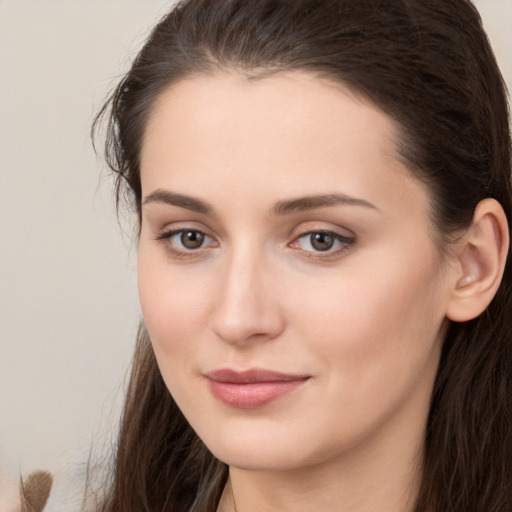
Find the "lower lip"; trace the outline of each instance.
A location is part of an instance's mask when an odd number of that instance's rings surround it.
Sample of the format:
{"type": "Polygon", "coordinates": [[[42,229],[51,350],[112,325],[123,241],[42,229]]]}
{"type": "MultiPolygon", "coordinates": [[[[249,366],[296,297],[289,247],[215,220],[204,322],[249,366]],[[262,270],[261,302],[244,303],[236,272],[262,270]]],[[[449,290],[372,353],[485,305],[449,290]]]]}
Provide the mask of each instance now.
{"type": "Polygon", "coordinates": [[[221,382],[208,379],[209,389],[217,399],[224,404],[235,408],[244,409],[253,409],[262,407],[293,391],[305,383],[307,379],[265,382],[243,383],[221,382]]]}

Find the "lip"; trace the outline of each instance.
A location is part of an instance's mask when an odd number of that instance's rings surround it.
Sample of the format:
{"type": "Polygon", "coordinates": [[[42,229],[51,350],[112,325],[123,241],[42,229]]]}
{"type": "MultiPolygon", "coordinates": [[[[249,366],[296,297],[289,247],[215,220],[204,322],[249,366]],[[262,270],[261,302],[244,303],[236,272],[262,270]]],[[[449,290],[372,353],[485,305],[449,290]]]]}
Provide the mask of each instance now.
{"type": "Polygon", "coordinates": [[[226,405],[241,409],[254,409],[262,407],[293,391],[309,380],[310,376],[304,375],[287,374],[263,369],[252,369],[241,371],[230,369],[220,369],[205,374],[209,388],[214,397],[226,405]]]}

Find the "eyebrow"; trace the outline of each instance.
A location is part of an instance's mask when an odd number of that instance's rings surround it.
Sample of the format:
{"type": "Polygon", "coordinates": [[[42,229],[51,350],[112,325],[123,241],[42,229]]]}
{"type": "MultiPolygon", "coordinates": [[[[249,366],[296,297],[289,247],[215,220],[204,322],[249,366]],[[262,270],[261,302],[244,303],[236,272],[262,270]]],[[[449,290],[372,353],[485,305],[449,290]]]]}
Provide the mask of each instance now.
{"type": "MultiPolygon", "coordinates": [[[[379,211],[378,208],[371,203],[363,199],[353,197],[343,194],[322,194],[320,195],[311,195],[288,200],[278,201],[271,210],[272,214],[280,216],[321,208],[342,205],[348,205],[359,206],[379,211]]],[[[148,195],[143,201],[143,205],[155,202],[159,202],[187,209],[204,215],[214,214],[214,209],[209,203],[194,197],[169,191],[162,189],[157,189],[148,195]]]]}
{"type": "Polygon", "coordinates": [[[186,195],[175,193],[161,189],[157,189],[146,197],[143,202],[143,205],[155,202],[160,202],[190,210],[202,214],[213,214],[213,207],[208,203],[196,198],[186,195]]]}
{"type": "Polygon", "coordinates": [[[273,209],[273,213],[277,215],[286,215],[298,212],[311,210],[326,207],[342,205],[348,205],[359,206],[376,210],[378,211],[378,208],[371,203],[363,199],[356,198],[343,194],[324,194],[322,195],[314,195],[302,197],[290,200],[281,201],[276,204],[273,209]]]}

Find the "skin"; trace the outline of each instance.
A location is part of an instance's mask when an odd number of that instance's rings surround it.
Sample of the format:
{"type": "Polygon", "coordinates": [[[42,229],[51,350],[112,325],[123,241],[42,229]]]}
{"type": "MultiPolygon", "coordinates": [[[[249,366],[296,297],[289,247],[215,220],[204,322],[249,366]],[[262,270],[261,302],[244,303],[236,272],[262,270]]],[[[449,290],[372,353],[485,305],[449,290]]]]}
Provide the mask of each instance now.
{"type": "Polygon", "coordinates": [[[295,511],[409,511],[417,490],[426,419],[453,289],[452,265],[439,255],[431,222],[428,192],[407,170],[396,152],[396,126],[388,116],[343,88],[301,72],[280,74],[254,81],[232,71],[180,81],[160,95],[147,124],[141,159],[143,201],[138,266],[139,293],[143,314],[165,382],[191,425],[216,456],[230,465],[230,480],[218,510],[238,512],[295,511]],[[303,386],[256,410],[235,408],[220,402],[211,393],[203,374],[221,368],[246,369],[253,367],[309,376],[303,386]],[[276,205],[305,196],[341,194],[359,200],[308,208],[276,213],[276,205]],[[326,251],[314,250],[309,233],[327,231],[343,238],[326,251]],[[181,244],[179,229],[205,233],[203,246],[189,250],[181,244]],[[211,209],[197,212],[196,203],[169,200],[161,191],[196,198],[211,209]]]}

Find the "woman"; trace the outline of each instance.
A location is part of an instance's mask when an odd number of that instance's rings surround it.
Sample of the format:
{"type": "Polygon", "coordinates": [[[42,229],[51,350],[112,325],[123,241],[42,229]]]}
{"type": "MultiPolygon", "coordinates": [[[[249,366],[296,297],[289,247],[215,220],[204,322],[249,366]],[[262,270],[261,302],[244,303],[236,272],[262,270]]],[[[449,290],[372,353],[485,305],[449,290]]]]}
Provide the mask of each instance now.
{"type": "Polygon", "coordinates": [[[509,244],[512,203],[510,137],[505,87],[475,8],[466,0],[294,0],[190,0],[179,3],[157,26],[97,119],[108,116],[106,158],[117,177],[118,199],[125,196],[137,211],[139,226],[139,290],[144,321],[140,329],[111,484],[101,511],[335,511],[511,511],[511,277],[509,244]]]}

